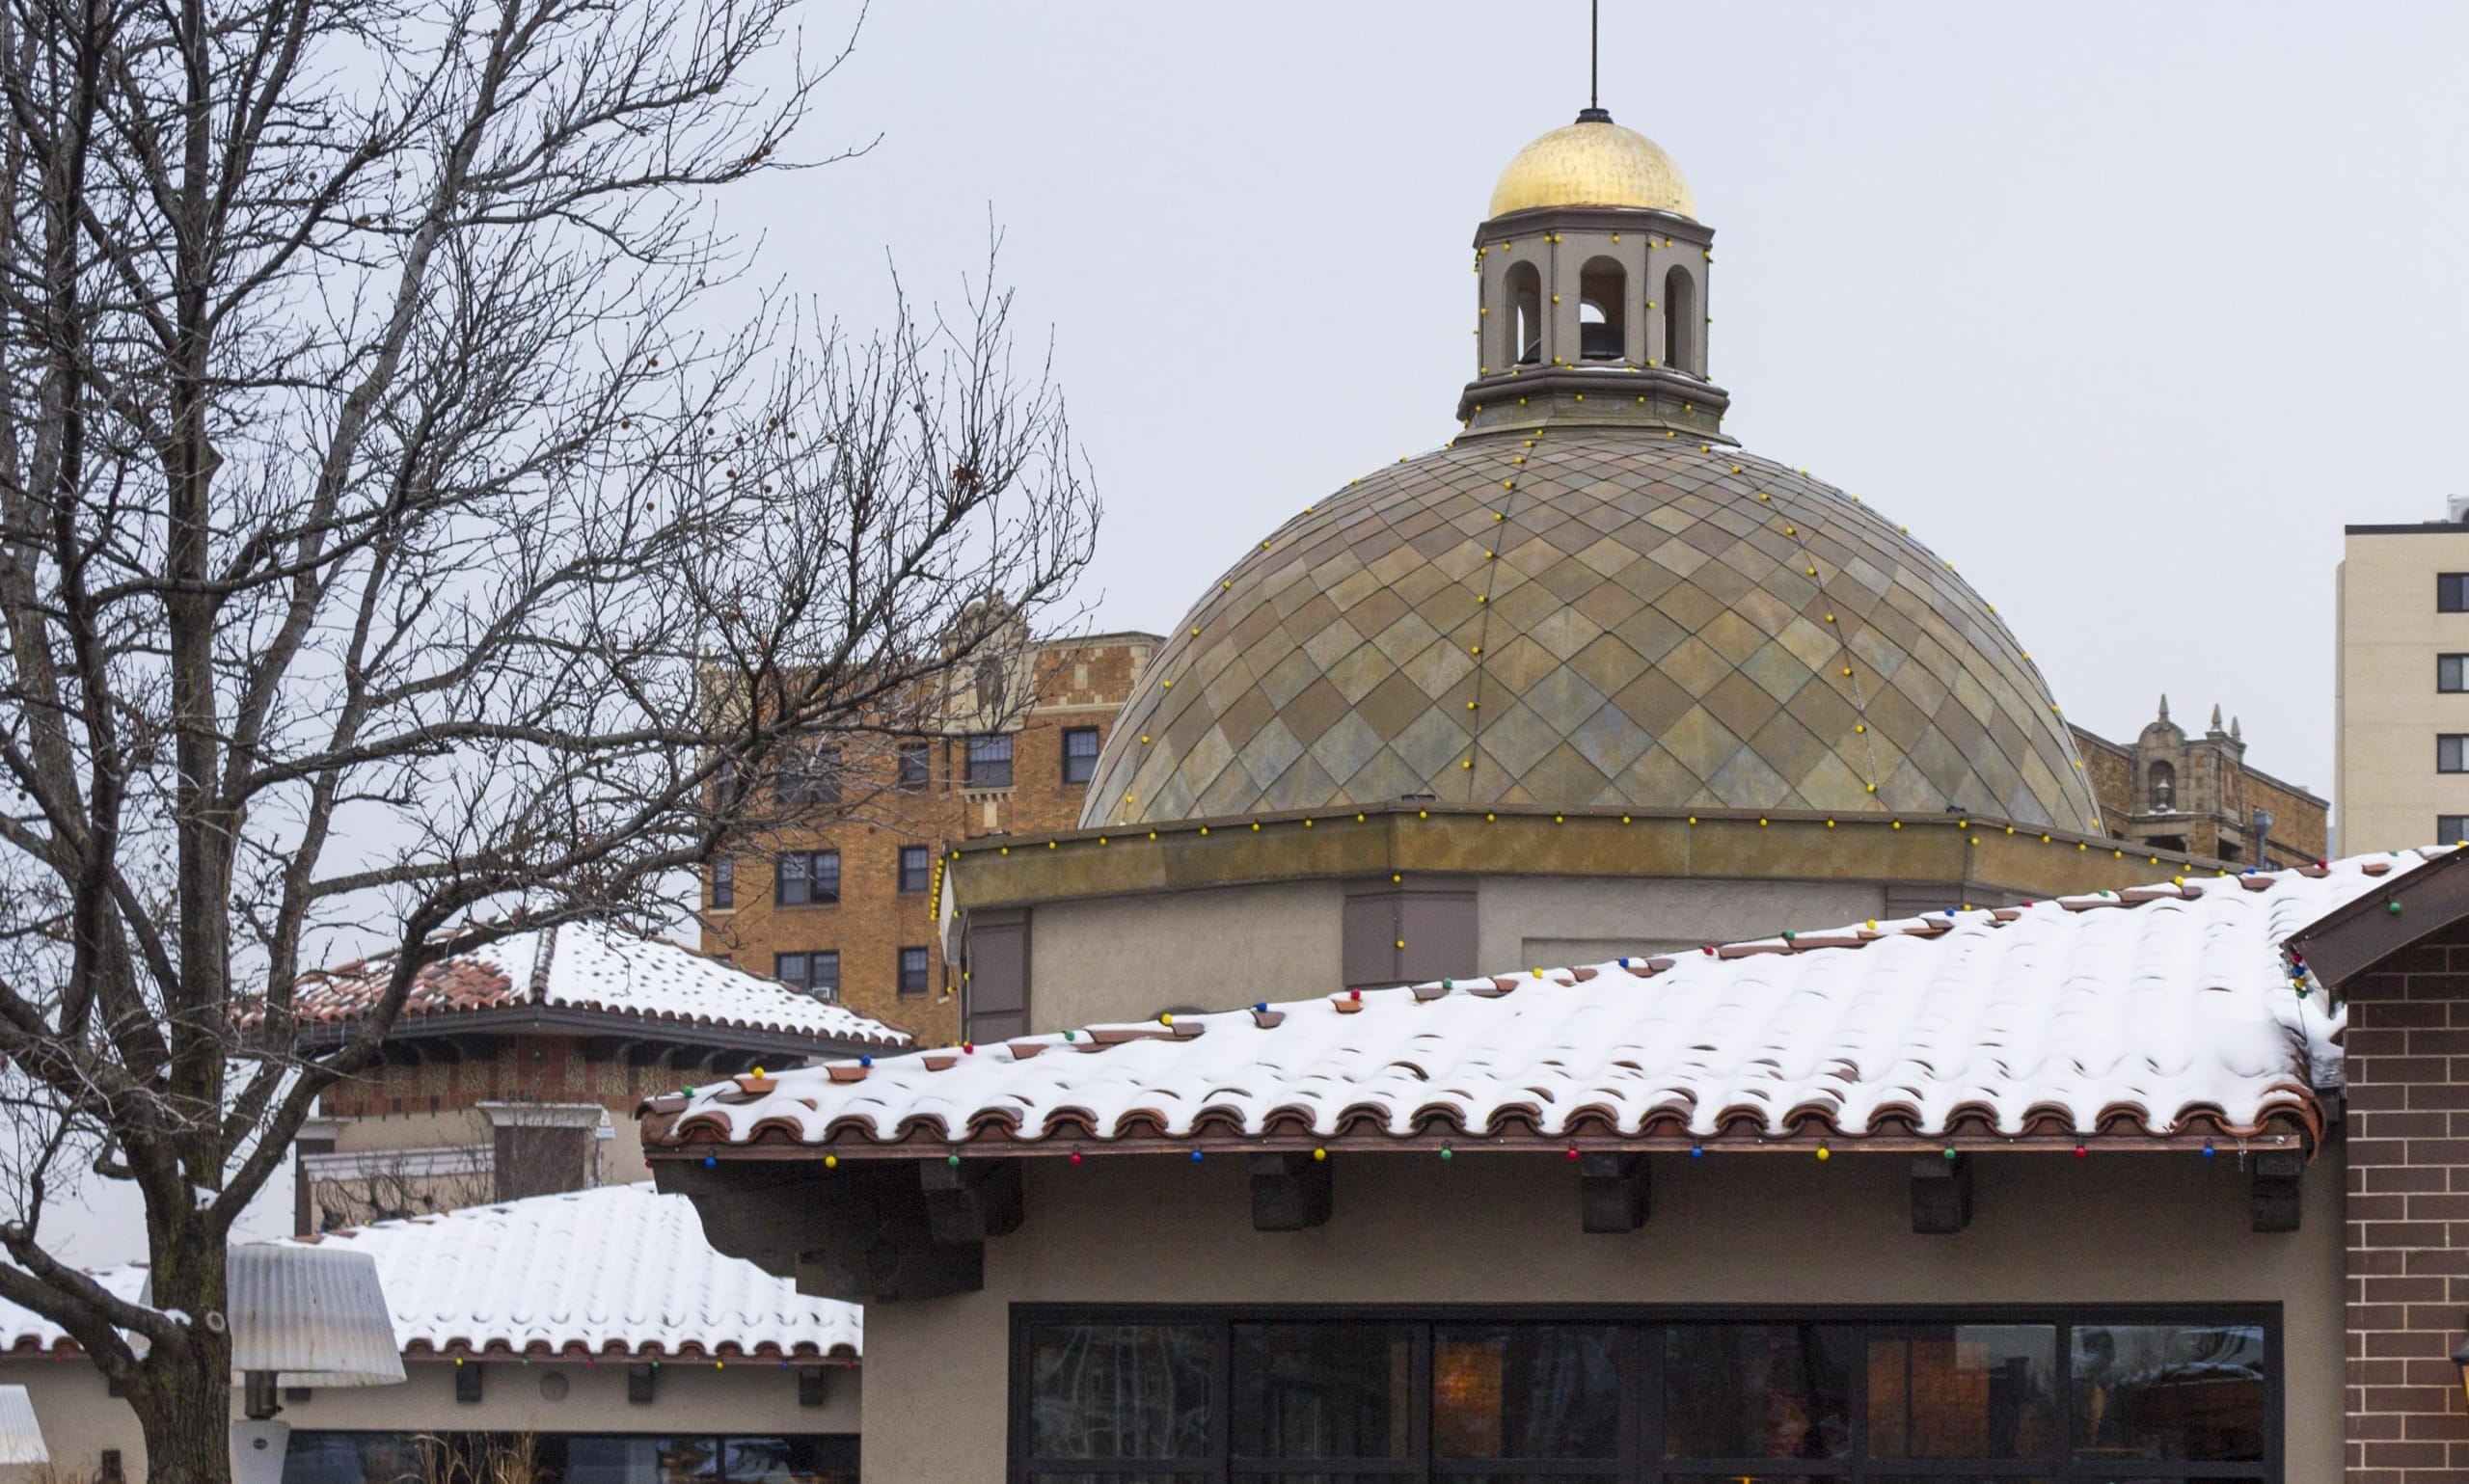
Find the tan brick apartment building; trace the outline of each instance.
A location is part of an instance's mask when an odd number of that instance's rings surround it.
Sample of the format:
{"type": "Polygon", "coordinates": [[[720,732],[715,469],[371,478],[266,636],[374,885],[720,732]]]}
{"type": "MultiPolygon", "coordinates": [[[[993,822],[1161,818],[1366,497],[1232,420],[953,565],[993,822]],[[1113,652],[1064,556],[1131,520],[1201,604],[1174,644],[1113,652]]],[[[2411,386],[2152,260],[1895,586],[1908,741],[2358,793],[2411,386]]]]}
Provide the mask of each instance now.
{"type": "Polygon", "coordinates": [[[870,764],[886,776],[851,782],[864,802],[827,825],[781,831],[762,850],[718,860],[704,875],[703,951],[914,1032],[921,1044],[945,1044],[959,1036],[958,968],[945,962],[936,923],[940,857],[949,844],[989,835],[1059,831],[1076,826],[1098,757],[1134,683],[1161,640],[1151,634],[1124,633],[1034,644],[1027,658],[1032,683],[1027,706],[1005,727],[904,742],[870,764]]]}
{"type": "Polygon", "coordinates": [[[2335,796],[2344,850],[2393,850],[2436,840],[2449,844],[2469,837],[2469,499],[2455,499],[2442,521],[2347,526],[2338,580],[2335,698],[2335,796]]]}

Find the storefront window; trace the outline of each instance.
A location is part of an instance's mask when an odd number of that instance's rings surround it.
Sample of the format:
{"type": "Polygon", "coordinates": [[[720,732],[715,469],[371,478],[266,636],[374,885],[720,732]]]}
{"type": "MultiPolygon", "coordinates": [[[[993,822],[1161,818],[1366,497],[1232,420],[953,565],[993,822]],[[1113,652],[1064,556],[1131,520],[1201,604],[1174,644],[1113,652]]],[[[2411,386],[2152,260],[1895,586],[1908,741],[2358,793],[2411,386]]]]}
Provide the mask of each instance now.
{"type": "MultiPolygon", "coordinates": [[[[1807,1318],[1608,1312],[1219,1310],[1026,1309],[1015,1328],[1014,1484],[1181,1484],[1205,1479],[1251,1484],[2284,1484],[2278,1465],[2279,1394],[2267,1311],[2153,1316],[1828,1311],[1807,1318]]],[[[729,1484],[759,1475],[731,1462],[729,1484]]]]}
{"type": "Polygon", "coordinates": [[[2056,1327],[1965,1325],[1872,1336],[1867,1354],[1868,1455],[1884,1459],[2019,1459],[2048,1457],[2055,1451],[2058,1437],[2056,1327]]]}
{"type": "Polygon", "coordinates": [[[1611,1326],[1523,1325],[1439,1328],[1433,1338],[1433,1451],[1445,1459],[1618,1460],[1619,1377],[1615,1363],[1616,1332],[1611,1326]]]}
{"type": "Polygon", "coordinates": [[[1041,1328],[1031,1340],[1030,1446],[1038,1457],[1068,1460],[1202,1459],[1209,1452],[1209,1388],[1212,1343],[1206,1330],[1187,1325],[1099,1325],[1041,1328]]]}
{"type": "Polygon", "coordinates": [[[481,1484],[519,1479],[537,1484],[858,1484],[858,1442],[854,1437],[736,1437],[581,1434],[437,1434],[304,1431],[293,1433],[285,1458],[283,1484],[481,1484]]]}
{"type": "Polygon", "coordinates": [[[1412,1329],[1403,1325],[1345,1324],[1237,1325],[1233,1331],[1234,1397],[1233,1452],[1236,1459],[1402,1459],[1410,1456],[1409,1420],[1413,1411],[1412,1329]]]}
{"type": "Polygon", "coordinates": [[[1665,1457],[1675,1459],[1840,1459],[1852,1452],[1852,1381],[1858,1342],[1848,1326],[1729,1325],[1671,1326],[1665,1340],[1665,1457]]]}
{"type": "Polygon", "coordinates": [[[2266,1456],[2267,1410],[2265,1332],[2259,1326],[2082,1325],[2073,1331],[2073,1401],[2076,1456],[2088,1460],[2262,1461],[2266,1456]]]}

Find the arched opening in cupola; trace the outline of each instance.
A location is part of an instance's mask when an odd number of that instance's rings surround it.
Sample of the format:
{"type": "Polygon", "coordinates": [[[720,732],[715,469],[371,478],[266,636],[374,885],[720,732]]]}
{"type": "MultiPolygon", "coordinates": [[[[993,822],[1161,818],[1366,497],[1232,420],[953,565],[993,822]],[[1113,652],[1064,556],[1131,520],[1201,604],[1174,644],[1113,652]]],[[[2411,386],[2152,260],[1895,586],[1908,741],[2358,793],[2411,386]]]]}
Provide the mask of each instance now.
{"type": "Polygon", "coordinates": [[[1541,280],[1539,270],[1531,262],[1519,262],[1510,267],[1505,279],[1507,307],[1514,337],[1512,342],[1513,360],[1521,365],[1540,363],[1543,329],[1541,280]]]}
{"type": "Polygon", "coordinates": [[[1627,356],[1626,295],[1626,269],[1614,258],[1600,256],[1586,262],[1580,276],[1580,326],[1581,359],[1587,361],[1617,361],[1627,356]]]}
{"type": "Polygon", "coordinates": [[[1703,324],[1696,282],[1686,267],[1674,266],[1668,271],[1664,293],[1666,361],[1669,366],[1692,375],[1703,376],[1702,345],[1699,336],[1703,324]]]}

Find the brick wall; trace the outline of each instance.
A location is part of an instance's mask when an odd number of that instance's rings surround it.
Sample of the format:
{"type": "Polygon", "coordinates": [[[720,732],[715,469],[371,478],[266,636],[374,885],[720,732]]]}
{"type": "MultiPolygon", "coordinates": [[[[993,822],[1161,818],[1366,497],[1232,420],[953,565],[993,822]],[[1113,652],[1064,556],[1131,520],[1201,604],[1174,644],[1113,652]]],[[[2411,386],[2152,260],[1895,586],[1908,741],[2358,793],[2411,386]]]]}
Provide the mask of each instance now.
{"type": "Polygon", "coordinates": [[[2463,924],[2360,975],[2347,986],[2347,1484],[2432,1484],[2469,1479],[2469,1429],[2459,1371],[2449,1359],[2469,1315],[2469,926],[2463,924]]]}
{"type": "Polygon", "coordinates": [[[779,831],[758,851],[734,858],[734,907],[715,907],[706,874],[701,951],[728,958],[743,969],[769,975],[781,953],[836,952],[840,957],[841,1003],[861,1013],[906,1027],[930,1046],[958,1039],[957,967],[945,965],[936,932],[931,893],[899,890],[899,856],[903,846],[928,846],[930,862],[959,841],[993,833],[1033,835],[1076,827],[1087,785],[1064,780],[1064,733],[1074,728],[1095,728],[1101,746],[1157,640],[1146,634],[1045,645],[1033,656],[1035,697],[1014,735],[1013,783],[1009,789],[970,789],[965,782],[965,741],[956,738],[933,741],[930,785],[919,795],[868,791],[863,818],[779,831]],[[773,904],[776,852],[833,849],[840,852],[841,895],[837,904],[782,906],[773,904]],[[928,949],[928,990],[911,996],[897,992],[897,957],[904,946],[928,949]]]}

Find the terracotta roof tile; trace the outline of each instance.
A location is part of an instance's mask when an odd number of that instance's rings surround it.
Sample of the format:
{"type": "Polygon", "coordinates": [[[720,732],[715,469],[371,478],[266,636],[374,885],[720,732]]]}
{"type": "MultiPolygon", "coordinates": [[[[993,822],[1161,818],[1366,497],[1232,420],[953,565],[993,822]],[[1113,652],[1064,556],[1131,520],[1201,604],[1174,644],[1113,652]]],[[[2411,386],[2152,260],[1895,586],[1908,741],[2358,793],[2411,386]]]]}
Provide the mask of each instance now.
{"type": "Polygon", "coordinates": [[[877,1061],[860,1090],[828,1067],[784,1072],[774,1093],[733,1106],[702,1091],[679,1114],[654,1110],[645,1130],[654,1147],[748,1141],[828,1144],[840,1154],[888,1153],[905,1141],[1045,1147],[1215,1137],[1397,1140],[1507,1132],[1537,1139],[1875,1137],[1921,1139],[2320,1137],[2322,1111],[2313,1089],[2338,1080],[2340,1012],[2284,955],[2285,940],[2394,868],[2383,856],[2250,877],[2184,878],[2162,886],[1766,939],[1690,955],[1621,959],[1583,972],[1538,971],[1260,1006],[1247,1011],[1022,1039],[930,1068],[929,1058],[877,1061]],[[1088,1055],[1043,1056],[1068,1043],[1088,1055]]]}

